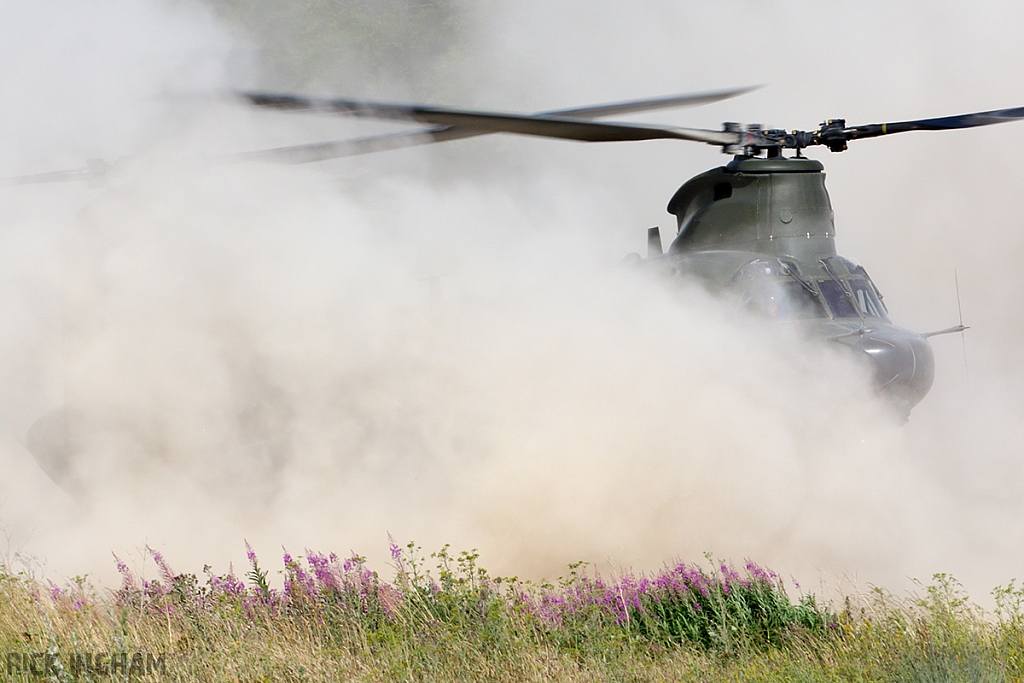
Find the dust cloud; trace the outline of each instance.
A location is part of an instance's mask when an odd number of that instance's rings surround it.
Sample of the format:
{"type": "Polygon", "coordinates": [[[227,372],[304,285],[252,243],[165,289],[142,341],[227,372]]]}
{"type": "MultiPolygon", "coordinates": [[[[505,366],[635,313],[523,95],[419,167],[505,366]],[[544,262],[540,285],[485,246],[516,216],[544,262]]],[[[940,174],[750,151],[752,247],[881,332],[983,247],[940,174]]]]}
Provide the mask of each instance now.
{"type": "Polygon", "coordinates": [[[50,577],[90,573],[112,583],[110,553],[157,546],[180,572],[243,561],[243,537],[268,559],[281,548],[357,551],[382,565],[387,535],[433,547],[480,548],[485,565],[499,572],[550,576],[579,558],[603,568],[651,569],[676,556],[751,557],[811,585],[819,578],[906,587],[906,578],[951,571],[977,594],[1020,573],[1021,313],[1021,210],[1011,126],[866,141],[844,155],[825,156],[842,254],[858,257],[881,287],[896,321],[914,330],[938,329],[956,323],[953,269],[960,275],[970,381],[957,338],[936,338],[937,384],[904,428],[895,428],[855,367],[784,329],[765,331],[687,282],[652,281],[614,264],[627,251],[640,251],[649,224],[672,232],[663,204],[684,179],[721,161],[713,149],[669,143],[590,145],[495,137],[304,167],[204,164],[203,156],[394,128],[262,113],[194,93],[276,83],[341,94],[414,94],[427,101],[525,111],[756,83],[769,87],[733,102],[646,118],[711,128],[728,119],[807,129],[828,116],[870,123],[1011,106],[1024,102],[1024,87],[1010,77],[1024,50],[1015,36],[1024,8],[989,5],[962,16],[953,3],[916,3],[852,13],[807,2],[641,3],[600,8],[578,2],[447,5],[444,22],[462,12],[456,52],[428,40],[408,54],[422,68],[356,68],[353,53],[282,63],[281,43],[263,47],[252,24],[195,3],[66,2],[46,10],[16,2],[0,9],[0,167],[4,176],[78,166],[87,158],[122,159],[103,188],[51,184],[2,190],[0,377],[0,517],[9,556],[32,557],[50,577]],[[77,456],[59,489],[24,448],[31,423],[64,405],[77,456]]]}

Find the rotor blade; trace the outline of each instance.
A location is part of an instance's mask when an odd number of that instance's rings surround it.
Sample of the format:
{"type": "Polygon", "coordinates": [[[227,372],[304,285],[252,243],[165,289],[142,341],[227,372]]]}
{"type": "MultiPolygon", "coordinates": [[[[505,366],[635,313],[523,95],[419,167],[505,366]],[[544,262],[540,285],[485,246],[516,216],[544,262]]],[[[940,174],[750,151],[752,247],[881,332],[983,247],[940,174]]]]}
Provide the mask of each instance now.
{"type": "MultiPolygon", "coordinates": [[[[296,164],[313,162],[348,156],[481,136],[490,132],[471,128],[440,125],[413,131],[406,131],[356,139],[297,145],[237,155],[238,159],[264,159],[296,164]]],[[[540,116],[566,116],[585,119],[674,107],[695,106],[716,102],[750,92],[763,86],[751,86],[740,88],[679,95],[543,112],[540,116]]],[[[270,106],[253,100],[253,94],[243,95],[255,103],[270,106]]]]}
{"type": "Polygon", "coordinates": [[[363,117],[417,121],[438,124],[431,128],[346,141],[308,144],[241,155],[247,158],[274,158],[291,163],[298,163],[472,137],[490,133],[502,132],[587,141],[609,141],[674,138],[699,141],[718,145],[735,143],[735,135],[714,131],[647,126],[647,133],[641,132],[641,127],[633,124],[579,125],[582,119],[682,106],[693,106],[720,101],[752,91],[760,86],[687,94],[550,111],[531,116],[454,110],[445,108],[387,104],[338,99],[322,99],[263,93],[242,93],[244,97],[255,105],[289,111],[315,111],[363,117]],[[607,127],[618,126],[618,131],[607,127]]]}
{"type": "MultiPolygon", "coordinates": [[[[382,118],[395,118],[407,120],[423,120],[412,115],[418,111],[445,112],[456,112],[460,111],[447,108],[389,104],[340,99],[309,98],[285,94],[247,92],[239,95],[254,105],[288,111],[305,111],[382,118]],[[360,113],[361,110],[375,110],[386,113],[382,114],[360,113]]],[[[750,92],[763,86],[746,87],[645,99],[540,112],[537,116],[565,116],[575,118],[593,118],[676,107],[695,106],[717,102],[750,92]]]]}
{"type": "Polygon", "coordinates": [[[100,159],[87,159],[87,166],[83,168],[57,171],[26,175],[4,178],[0,178],[0,187],[60,182],[87,181],[91,187],[96,187],[102,184],[108,171],[113,167],[100,159]]]}
{"type": "Polygon", "coordinates": [[[1024,107],[1013,108],[965,114],[961,115],[909,121],[878,124],[872,124],[847,128],[848,139],[861,139],[901,132],[920,130],[944,130],[959,129],[990,125],[1024,119],[1024,107]]]}
{"type": "Polygon", "coordinates": [[[246,96],[256,105],[291,111],[323,111],[359,117],[394,120],[405,120],[438,125],[469,128],[481,133],[508,133],[593,142],[626,141],[657,139],[680,139],[723,145],[735,144],[739,138],[737,134],[718,131],[623,123],[599,123],[580,118],[550,115],[527,115],[459,110],[445,108],[377,103],[340,99],[314,99],[288,95],[258,94],[251,93],[246,96]]]}
{"type": "Polygon", "coordinates": [[[406,131],[374,136],[344,140],[313,143],[261,150],[230,155],[225,161],[244,161],[267,160],[293,164],[308,163],[420,145],[454,139],[477,136],[483,134],[475,130],[442,126],[437,126],[413,131],[406,131]]]}
{"type": "Polygon", "coordinates": [[[541,115],[556,116],[567,116],[577,118],[595,118],[675,107],[696,106],[713,103],[748,93],[763,87],[759,85],[710,92],[687,94],[601,105],[596,105],[578,108],[562,109],[543,112],[541,115]]]}
{"type": "Polygon", "coordinates": [[[0,187],[24,185],[42,183],[65,182],[82,180],[86,180],[88,175],[88,168],[83,168],[17,176],[4,178],[0,178],[0,187]]]}

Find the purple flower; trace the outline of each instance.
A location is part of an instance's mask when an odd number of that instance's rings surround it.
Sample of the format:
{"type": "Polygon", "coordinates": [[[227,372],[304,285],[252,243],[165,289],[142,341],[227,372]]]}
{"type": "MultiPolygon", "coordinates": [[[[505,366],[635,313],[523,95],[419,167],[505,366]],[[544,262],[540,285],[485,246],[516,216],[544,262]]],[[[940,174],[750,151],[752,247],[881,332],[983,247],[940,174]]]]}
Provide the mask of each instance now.
{"type": "Polygon", "coordinates": [[[176,575],[166,562],[160,552],[154,550],[147,545],[146,549],[151,555],[160,572],[161,577],[168,586],[173,585],[174,579],[176,575]]]}
{"type": "Polygon", "coordinates": [[[137,581],[134,575],[128,567],[121,559],[114,554],[113,555],[115,559],[118,572],[122,575],[122,590],[129,591],[134,591],[138,589],[137,581]]]}

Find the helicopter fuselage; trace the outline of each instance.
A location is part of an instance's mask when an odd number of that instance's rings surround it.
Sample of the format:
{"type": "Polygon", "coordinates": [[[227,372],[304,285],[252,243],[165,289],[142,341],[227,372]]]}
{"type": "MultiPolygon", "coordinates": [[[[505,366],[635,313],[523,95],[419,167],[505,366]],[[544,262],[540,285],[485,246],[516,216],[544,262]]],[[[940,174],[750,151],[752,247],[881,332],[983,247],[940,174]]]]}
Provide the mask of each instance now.
{"type": "Polygon", "coordinates": [[[666,253],[661,253],[660,235],[652,234],[646,262],[666,273],[699,279],[712,291],[728,296],[741,311],[800,325],[813,337],[842,346],[869,367],[875,386],[905,415],[928,393],[934,378],[934,355],[926,336],[892,324],[881,293],[861,265],[836,253],[834,218],[820,162],[804,158],[764,158],[740,156],[726,166],[700,174],[681,186],[667,207],[677,217],[678,233],[666,253]]]}

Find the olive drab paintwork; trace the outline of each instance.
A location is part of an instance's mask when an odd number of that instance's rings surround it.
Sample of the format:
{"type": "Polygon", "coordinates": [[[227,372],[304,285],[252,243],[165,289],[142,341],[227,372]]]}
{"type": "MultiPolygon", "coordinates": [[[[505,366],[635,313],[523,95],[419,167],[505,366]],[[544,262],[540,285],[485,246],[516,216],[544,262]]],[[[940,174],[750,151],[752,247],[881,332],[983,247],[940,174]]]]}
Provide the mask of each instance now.
{"type": "Polygon", "coordinates": [[[778,321],[801,325],[809,334],[848,349],[869,368],[876,387],[904,418],[928,392],[934,379],[934,356],[925,336],[891,324],[880,292],[861,265],[836,253],[834,215],[825,185],[823,165],[816,160],[778,155],[770,158],[738,156],[729,164],[698,175],[680,187],[668,204],[668,211],[677,218],[677,234],[666,253],[655,247],[645,261],[665,272],[697,278],[712,291],[732,297],[738,308],[778,321]]]}
{"type": "Polygon", "coordinates": [[[811,263],[836,255],[834,217],[824,180],[823,166],[819,161],[802,158],[761,158],[739,157],[726,166],[700,174],[683,185],[669,201],[668,211],[677,217],[678,234],[669,251],[679,253],[723,248],[789,256],[811,263]]]}

